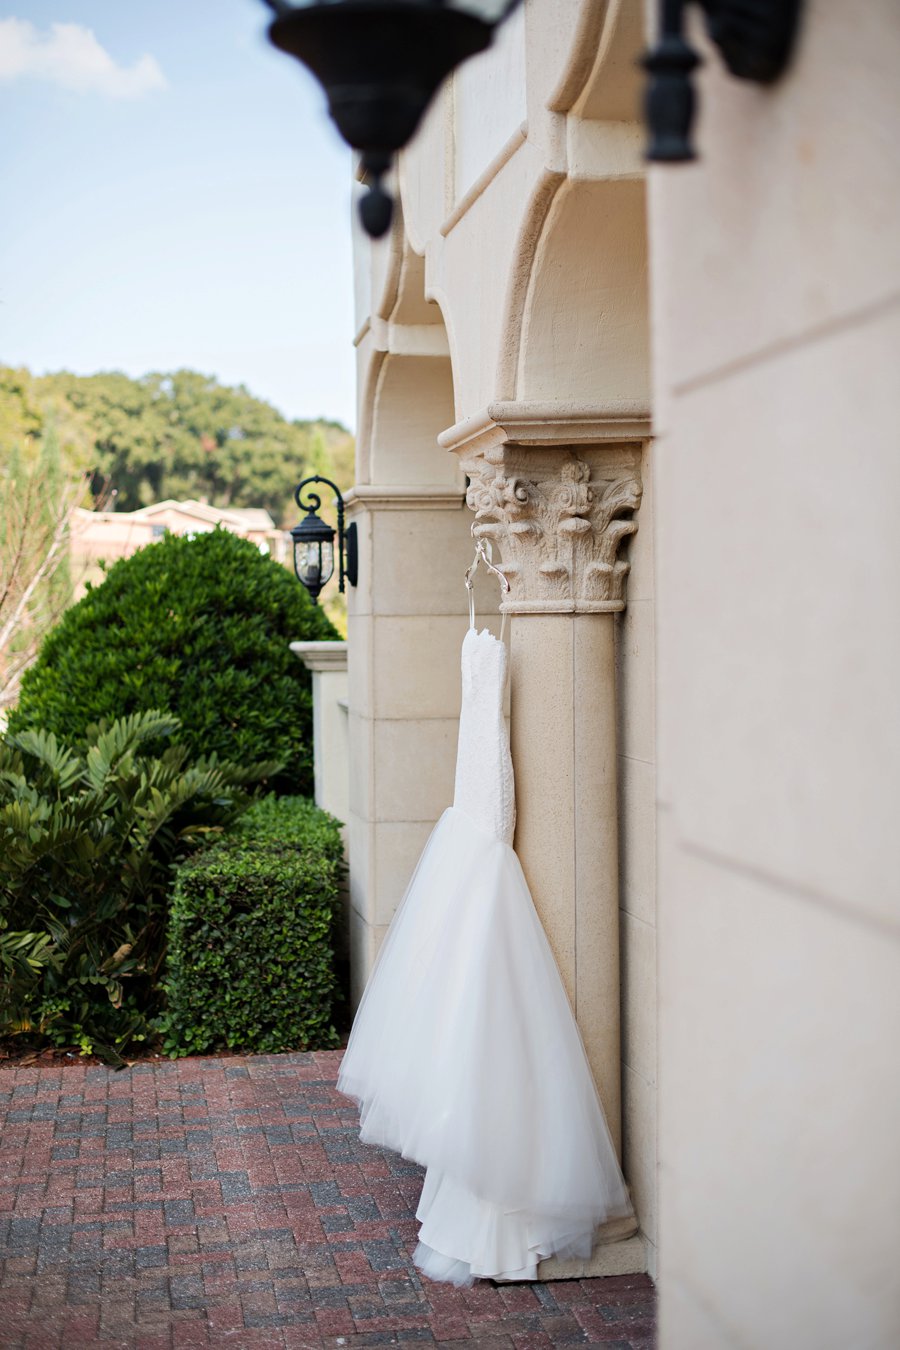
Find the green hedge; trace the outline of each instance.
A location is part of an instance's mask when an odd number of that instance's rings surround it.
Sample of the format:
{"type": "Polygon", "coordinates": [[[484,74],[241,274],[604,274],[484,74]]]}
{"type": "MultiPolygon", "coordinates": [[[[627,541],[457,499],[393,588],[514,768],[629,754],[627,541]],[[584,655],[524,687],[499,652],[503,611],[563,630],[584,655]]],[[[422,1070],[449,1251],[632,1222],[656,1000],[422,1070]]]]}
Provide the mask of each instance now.
{"type": "Polygon", "coordinates": [[[179,740],[193,757],[216,755],[243,764],[274,760],[280,767],[270,781],[277,792],[302,793],[312,790],[312,738],[310,676],[288,647],[291,640],[336,640],[337,631],[288,570],[264,555],[250,542],[220,529],[194,538],[169,535],[110,566],[105,579],[69,609],[43,643],[37,662],[24,676],[18,706],[9,717],[11,730],[40,727],[68,745],[81,738],[91,723],[157,708],[180,718],[179,740]]]}
{"type": "Polygon", "coordinates": [[[339,824],[306,799],[268,797],[250,807],[231,836],[178,868],[169,920],[169,952],[166,984],[165,1049],[172,1055],[203,1053],[222,1047],[262,1053],[334,1047],[339,1041],[331,1020],[336,988],[332,940],[343,861],[339,824]]]}

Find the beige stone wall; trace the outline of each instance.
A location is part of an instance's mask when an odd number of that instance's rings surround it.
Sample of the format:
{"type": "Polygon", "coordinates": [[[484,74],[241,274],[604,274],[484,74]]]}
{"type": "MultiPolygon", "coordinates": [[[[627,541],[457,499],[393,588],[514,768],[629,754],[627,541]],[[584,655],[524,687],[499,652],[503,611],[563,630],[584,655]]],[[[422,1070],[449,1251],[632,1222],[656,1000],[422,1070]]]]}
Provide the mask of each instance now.
{"type": "Polygon", "coordinates": [[[699,164],[652,171],[650,201],[657,442],[660,1004],[662,1346],[669,1350],[887,1349],[900,1343],[900,1195],[897,1033],[900,1028],[900,716],[899,537],[900,313],[900,11],[892,0],[851,7],[835,0],[807,4],[798,57],[787,79],[768,92],[730,81],[711,51],[700,79],[699,164]]]}

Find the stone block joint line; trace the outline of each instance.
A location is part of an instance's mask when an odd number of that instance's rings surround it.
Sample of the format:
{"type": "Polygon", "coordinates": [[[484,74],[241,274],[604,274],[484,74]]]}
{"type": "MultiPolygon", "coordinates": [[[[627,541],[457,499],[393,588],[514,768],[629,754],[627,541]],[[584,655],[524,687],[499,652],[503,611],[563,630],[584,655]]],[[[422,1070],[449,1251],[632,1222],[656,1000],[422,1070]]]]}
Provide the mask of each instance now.
{"type": "Polygon", "coordinates": [[[647,1275],[507,1286],[481,1282],[463,1291],[421,1279],[412,1262],[421,1170],[391,1154],[359,1144],[356,1109],[335,1090],[340,1052],[144,1063],[122,1073],[87,1066],[0,1069],[0,1344],[4,1350],[70,1350],[98,1346],[159,1350],[204,1346],[325,1348],[413,1344],[516,1350],[588,1344],[612,1350],[647,1350],[654,1345],[655,1291],[647,1275]]]}

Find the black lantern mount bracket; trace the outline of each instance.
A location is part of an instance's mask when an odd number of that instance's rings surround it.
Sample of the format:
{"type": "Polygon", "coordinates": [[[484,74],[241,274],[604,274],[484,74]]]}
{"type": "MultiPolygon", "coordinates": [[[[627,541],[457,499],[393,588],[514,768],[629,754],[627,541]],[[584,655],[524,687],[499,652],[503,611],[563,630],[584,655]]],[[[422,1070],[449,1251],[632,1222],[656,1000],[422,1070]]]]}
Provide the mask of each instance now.
{"type": "MultiPolygon", "coordinates": [[[[650,76],[646,99],[646,111],[650,138],[646,157],[653,162],[688,162],[696,158],[691,135],[696,102],[691,76],[701,60],[683,36],[684,12],[688,0],[660,0],[660,23],[657,43],[642,61],[650,76]]],[[[803,0],[696,0],[704,10],[707,32],[721,55],[729,72],[738,78],[766,85],[776,82],[789,65],[796,40],[803,0]]]]}

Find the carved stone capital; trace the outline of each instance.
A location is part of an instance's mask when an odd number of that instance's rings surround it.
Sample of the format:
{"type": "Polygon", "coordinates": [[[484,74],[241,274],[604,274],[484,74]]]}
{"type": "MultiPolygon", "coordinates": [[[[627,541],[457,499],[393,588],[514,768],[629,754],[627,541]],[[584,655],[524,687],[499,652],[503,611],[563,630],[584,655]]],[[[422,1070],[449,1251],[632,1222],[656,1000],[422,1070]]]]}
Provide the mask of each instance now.
{"type": "Polygon", "coordinates": [[[621,543],[638,529],[632,517],[642,498],[638,456],[585,456],[584,448],[517,452],[515,447],[503,447],[498,460],[481,455],[464,458],[464,467],[470,479],[466,502],[475,514],[473,534],[490,539],[502,556],[501,566],[510,583],[510,595],[502,607],[508,613],[573,612],[606,612],[624,609],[628,562],[618,556],[621,543]]]}
{"type": "Polygon", "coordinates": [[[457,453],[469,481],[467,503],[474,513],[473,535],[490,539],[500,554],[499,564],[510,581],[510,593],[502,608],[507,613],[583,613],[619,611],[625,607],[625,584],[630,564],[619,556],[621,544],[638,529],[633,516],[641,501],[640,465],[643,442],[651,431],[646,409],[626,404],[604,407],[517,403],[493,403],[485,411],[443,432],[438,442],[457,453]]]}

